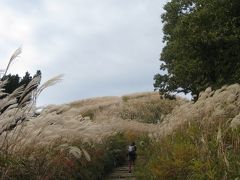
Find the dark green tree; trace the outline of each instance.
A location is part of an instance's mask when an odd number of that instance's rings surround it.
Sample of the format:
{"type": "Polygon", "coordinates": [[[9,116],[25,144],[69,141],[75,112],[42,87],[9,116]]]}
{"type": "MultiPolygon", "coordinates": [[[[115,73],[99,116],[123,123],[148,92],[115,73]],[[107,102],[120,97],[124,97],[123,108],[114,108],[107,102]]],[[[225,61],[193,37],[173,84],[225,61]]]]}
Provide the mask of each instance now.
{"type": "Polygon", "coordinates": [[[33,77],[32,77],[29,72],[27,72],[24,74],[26,75],[21,78],[17,74],[15,75],[10,75],[12,74],[6,75],[1,79],[2,81],[7,79],[8,80],[5,86],[4,87],[5,90],[3,91],[6,93],[11,94],[14,90],[23,85],[24,86],[26,87],[29,83],[34,77],[39,76],[41,77],[41,72],[39,69],[33,77]]]}
{"type": "Polygon", "coordinates": [[[21,80],[19,84],[21,86],[22,85],[27,86],[28,84],[32,79],[32,77],[29,72],[26,72],[25,75],[21,80]]]}
{"type": "Polygon", "coordinates": [[[191,93],[195,95],[209,86],[215,89],[221,87],[222,85],[240,82],[240,0],[173,0],[165,5],[165,12],[162,16],[162,21],[164,24],[164,38],[165,46],[162,51],[160,59],[162,62],[160,69],[166,73],[155,75],[154,80],[155,80],[154,87],[163,93],[178,92],[191,93]]]}
{"type": "Polygon", "coordinates": [[[16,74],[17,75],[12,75],[10,74],[5,76],[1,79],[4,80],[8,79],[8,81],[4,88],[4,92],[11,94],[13,91],[19,87],[20,79],[20,77],[16,74]]]}

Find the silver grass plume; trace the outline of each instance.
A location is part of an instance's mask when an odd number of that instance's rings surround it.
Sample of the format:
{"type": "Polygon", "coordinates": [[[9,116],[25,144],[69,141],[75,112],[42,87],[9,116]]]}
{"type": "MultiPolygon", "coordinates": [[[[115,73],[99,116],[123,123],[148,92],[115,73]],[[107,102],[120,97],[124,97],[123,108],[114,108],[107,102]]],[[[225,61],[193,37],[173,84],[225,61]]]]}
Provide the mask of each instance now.
{"type": "Polygon", "coordinates": [[[43,90],[49,87],[54,85],[59,82],[62,81],[63,75],[63,74],[56,76],[52,78],[47,81],[42,85],[38,88],[36,96],[37,95],[38,96],[43,90]]]}
{"type": "MultiPolygon", "coordinates": [[[[49,80],[42,85],[43,86],[38,87],[40,83],[41,79],[41,75],[38,75],[33,78],[26,87],[24,85],[19,87],[16,89],[10,94],[4,92],[4,86],[7,84],[8,80],[2,80],[0,79],[0,111],[0,134],[1,136],[4,132],[8,132],[12,130],[19,124],[21,124],[28,119],[31,115],[31,113],[35,107],[36,99],[39,94],[46,88],[53,85],[62,80],[62,75],[57,76],[49,80]]],[[[5,76],[10,66],[14,59],[15,59],[21,54],[22,50],[21,48],[18,48],[11,57],[8,64],[5,72],[4,75],[5,76]]]]}
{"type": "Polygon", "coordinates": [[[22,48],[21,47],[16,50],[15,51],[11,57],[9,61],[6,69],[4,73],[4,77],[6,75],[8,70],[10,66],[14,59],[15,60],[22,52],[22,48]]]}

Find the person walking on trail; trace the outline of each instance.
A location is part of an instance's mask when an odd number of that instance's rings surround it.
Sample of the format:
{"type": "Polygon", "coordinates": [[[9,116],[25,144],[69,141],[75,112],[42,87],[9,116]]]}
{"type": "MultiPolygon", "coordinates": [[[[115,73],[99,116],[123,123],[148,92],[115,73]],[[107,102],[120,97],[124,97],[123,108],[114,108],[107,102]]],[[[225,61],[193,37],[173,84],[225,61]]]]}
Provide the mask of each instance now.
{"type": "Polygon", "coordinates": [[[132,171],[132,166],[133,166],[136,159],[137,153],[136,155],[137,148],[134,141],[133,143],[132,141],[132,144],[128,146],[128,158],[129,172],[130,174],[132,171]]]}

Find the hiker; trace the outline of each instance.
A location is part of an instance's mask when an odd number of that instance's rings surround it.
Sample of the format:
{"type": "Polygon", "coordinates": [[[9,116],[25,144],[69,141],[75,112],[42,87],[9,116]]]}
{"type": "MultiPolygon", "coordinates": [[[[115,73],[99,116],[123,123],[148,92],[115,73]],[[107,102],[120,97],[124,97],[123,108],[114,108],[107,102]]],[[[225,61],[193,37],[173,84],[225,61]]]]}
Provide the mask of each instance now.
{"type": "Polygon", "coordinates": [[[130,174],[132,170],[132,166],[133,166],[136,159],[137,153],[136,155],[137,148],[134,141],[133,143],[132,141],[132,144],[128,146],[128,161],[129,165],[128,163],[129,167],[129,172],[130,174]]]}

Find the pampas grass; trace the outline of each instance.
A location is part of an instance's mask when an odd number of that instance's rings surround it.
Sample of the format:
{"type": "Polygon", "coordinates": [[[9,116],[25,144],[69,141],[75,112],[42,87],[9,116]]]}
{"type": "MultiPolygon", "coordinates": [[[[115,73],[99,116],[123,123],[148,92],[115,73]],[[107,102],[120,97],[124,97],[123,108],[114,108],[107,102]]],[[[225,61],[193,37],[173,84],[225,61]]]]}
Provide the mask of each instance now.
{"type": "MultiPolygon", "coordinates": [[[[19,87],[10,94],[4,93],[4,87],[8,80],[0,81],[0,171],[0,179],[16,179],[20,178],[27,179],[77,179],[81,178],[88,179],[97,179],[102,176],[113,167],[111,163],[117,162],[118,154],[113,154],[115,151],[114,147],[108,147],[109,143],[104,144],[103,141],[108,137],[114,135],[111,127],[105,128],[101,128],[95,123],[86,118],[84,119],[81,115],[82,113],[77,108],[73,109],[67,105],[60,108],[50,109],[52,108],[46,108],[35,118],[36,103],[36,99],[43,90],[61,81],[63,76],[59,75],[49,80],[40,86],[41,77],[37,76],[32,79],[28,85],[19,87]],[[91,132],[97,131],[99,142],[94,141],[94,147],[88,145],[93,137],[91,132]],[[93,157],[102,150],[104,156],[100,157],[93,157]],[[69,144],[64,148],[61,144],[69,144]],[[105,148],[110,150],[104,152],[105,148]],[[64,114],[61,119],[61,114],[64,114]]],[[[12,63],[21,53],[21,49],[17,49],[10,59],[4,75],[6,74],[12,63]]],[[[121,156],[126,153],[122,150],[118,152],[121,156]]],[[[125,148],[125,145],[120,148],[125,148]]]]}
{"type": "MultiPolygon", "coordinates": [[[[0,151],[3,151],[4,144],[8,139],[9,134],[11,134],[10,137],[15,137],[15,143],[18,136],[22,129],[21,127],[17,133],[15,128],[22,125],[26,121],[30,119],[34,111],[35,107],[35,101],[38,95],[46,88],[60,81],[62,76],[57,76],[49,80],[45,83],[39,88],[38,87],[40,83],[41,77],[37,76],[31,80],[27,86],[21,86],[13,91],[11,94],[4,93],[4,87],[9,80],[0,80],[0,98],[1,96],[0,103],[0,138],[2,145],[0,151]],[[19,134],[14,136],[15,133],[19,134]]],[[[10,66],[15,59],[21,54],[22,50],[21,47],[14,52],[9,61],[6,69],[4,74],[5,76],[10,66]]]]}
{"type": "MultiPolygon", "coordinates": [[[[212,162],[216,162],[227,173],[231,173],[231,168],[238,169],[232,162],[234,158],[239,159],[232,152],[239,153],[238,127],[240,119],[240,85],[236,84],[213,91],[209,88],[199,96],[199,100],[195,103],[180,99],[175,100],[161,99],[157,93],[141,93],[119,97],[113,97],[93,98],[60,105],[50,105],[44,108],[35,117],[36,105],[36,99],[43,90],[61,81],[62,74],[49,80],[40,86],[41,77],[36,75],[27,86],[20,87],[10,94],[4,93],[4,86],[8,80],[0,81],[0,127],[0,172],[3,179],[23,176],[29,179],[33,177],[45,179],[58,178],[77,178],[92,179],[101,177],[105,169],[111,169],[114,164],[110,163],[120,159],[115,159],[115,152],[120,152],[117,157],[124,160],[126,140],[133,141],[143,134],[147,136],[140,140],[142,149],[146,147],[146,143],[153,143],[147,151],[150,160],[148,169],[154,176],[146,173],[150,178],[162,177],[169,178],[172,171],[177,179],[178,173],[182,173],[180,177],[194,169],[198,174],[205,173],[207,168],[208,178],[216,177],[212,168],[212,162]],[[15,165],[1,167],[7,162],[15,165]],[[205,157],[210,157],[212,161],[205,161],[205,157]],[[192,163],[194,157],[200,158],[192,163]],[[120,137],[118,133],[125,133],[120,137]],[[233,154],[233,156],[229,157],[229,152],[233,154]],[[151,157],[151,152],[156,153],[151,157]],[[19,174],[13,174],[19,171],[21,170],[19,174]],[[25,171],[29,169],[29,174],[25,171]],[[176,162],[171,159],[175,158],[176,162]]],[[[21,50],[17,50],[11,58],[8,64],[7,70],[15,58],[20,54],[21,50]]],[[[201,176],[193,176],[196,178],[201,176]]]]}
{"type": "Polygon", "coordinates": [[[45,89],[49,87],[54,85],[59,82],[62,81],[63,75],[59,75],[57,76],[56,76],[50,79],[41,85],[37,90],[36,96],[37,96],[45,89]]]}
{"type": "Polygon", "coordinates": [[[11,64],[22,52],[22,48],[19,48],[16,50],[15,51],[10,58],[10,59],[4,73],[4,77],[6,75],[11,64]]]}
{"type": "Polygon", "coordinates": [[[140,148],[140,154],[146,155],[143,161],[138,163],[137,178],[140,179],[235,179],[239,177],[240,167],[239,169],[240,155],[239,147],[240,137],[239,117],[240,111],[240,84],[234,84],[229,86],[225,86],[218,90],[214,91],[209,88],[205,91],[201,93],[199,98],[195,103],[191,102],[188,102],[174,109],[171,114],[166,116],[156,132],[150,134],[149,139],[145,142],[152,142],[147,144],[148,148],[140,148]]]}

